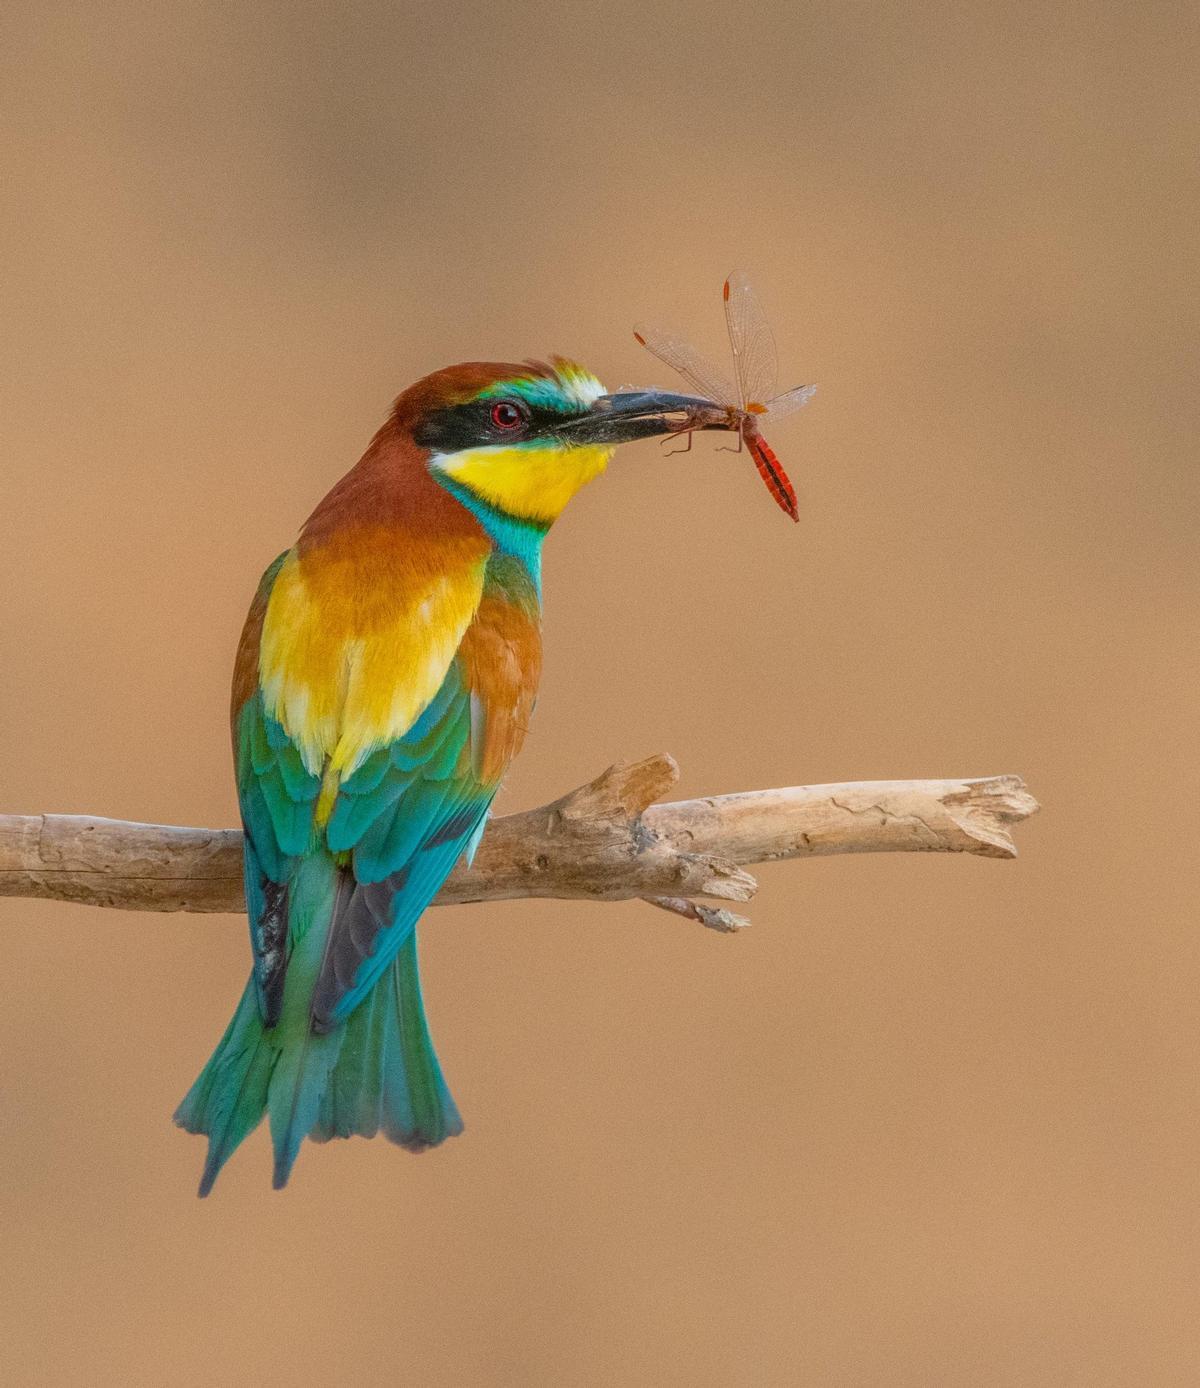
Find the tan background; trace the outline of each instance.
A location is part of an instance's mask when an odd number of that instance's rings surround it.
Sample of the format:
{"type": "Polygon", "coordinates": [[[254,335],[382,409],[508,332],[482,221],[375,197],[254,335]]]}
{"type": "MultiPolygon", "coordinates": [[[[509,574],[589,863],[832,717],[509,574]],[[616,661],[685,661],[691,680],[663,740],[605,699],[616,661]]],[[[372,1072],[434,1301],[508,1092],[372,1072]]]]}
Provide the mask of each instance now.
{"type": "Polygon", "coordinates": [[[756,271],[793,378],[822,383],[814,405],[774,439],[802,491],[803,526],[783,520],[747,466],[703,443],[684,461],[640,445],[579,500],[548,546],[547,673],[533,735],[504,795],[509,808],[550,798],[620,756],[672,750],[691,793],[847,778],[1022,772],[1045,805],[1014,864],[914,856],[785,864],[766,871],[751,934],[722,939],[636,906],[519,904],[440,911],[423,929],[429,1011],[469,1133],[420,1160],[375,1141],[305,1149],[288,1193],[272,1195],[263,1133],[238,1154],[209,1203],[194,1200],[203,1145],[172,1128],[169,1114],[224,1027],[247,968],[244,926],[234,917],[142,917],[15,901],[0,911],[0,1345],[6,1384],[1120,1385],[1200,1382],[1197,734],[1195,15],[1184,5],[603,5],[599,7],[339,5],[47,5],[6,6],[2,446],[3,807],[225,825],[235,817],[224,721],[228,672],[240,619],[260,571],[366,442],[394,393],[425,370],[465,357],[570,351],[614,383],[664,378],[630,341],[635,317],[675,318],[720,350],[720,278],[738,263],[756,271]]]}

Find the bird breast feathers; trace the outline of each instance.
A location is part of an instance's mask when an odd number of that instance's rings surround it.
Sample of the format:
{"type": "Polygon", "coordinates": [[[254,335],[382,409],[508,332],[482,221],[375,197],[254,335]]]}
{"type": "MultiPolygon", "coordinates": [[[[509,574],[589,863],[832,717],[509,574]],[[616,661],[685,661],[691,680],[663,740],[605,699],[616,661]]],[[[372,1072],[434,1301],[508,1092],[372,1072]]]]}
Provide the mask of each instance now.
{"type": "Polygon", "coordinates": [[[374,749],[404,735],[440,687],[480,603],[484,578],[484,557],[465,545],[460,554],[442,548],[436,554],[410,555],[407,564],[383,564],[366,571],[350,555],[289,555],[279,572],[266,611],[260,649],[259,674],[266,708],[297,746],[309,772],[320,775],[326,765],[343,779],[374,749]]]}

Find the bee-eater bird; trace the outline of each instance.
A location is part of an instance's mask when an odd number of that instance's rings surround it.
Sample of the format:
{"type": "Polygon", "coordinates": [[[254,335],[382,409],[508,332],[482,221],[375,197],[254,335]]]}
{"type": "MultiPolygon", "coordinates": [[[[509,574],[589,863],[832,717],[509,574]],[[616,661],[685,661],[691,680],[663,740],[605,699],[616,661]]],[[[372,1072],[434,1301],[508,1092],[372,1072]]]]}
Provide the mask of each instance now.
{"type": "Polygon", "coordinates": [[[303,1140],[378,1134],[414,1151],[437,1144],[463,1126],[430,1041],[419,986],[415,925],[458,859],[472,854],[505,771],[524,740],[540,674],[541,546],[549,528],[578,489],[601,473],[619,443],[689,428],[727,428],[729,412],[700,399],[649,391],[607,395],[594,375],[558,357],[550,363],[466,363],[431,374],[403,393],[362,457],[317,506],[294,545],[267,568],[247,616],[234,667],[231,714],[253,966],[243,997],[219,1045],[176,1113],[177,1124],[210,1140],[199,1193],[207,1196],[228,1157],[267,1114],[274,1147],[274,1186],[284,1186],[303,1140]]]}

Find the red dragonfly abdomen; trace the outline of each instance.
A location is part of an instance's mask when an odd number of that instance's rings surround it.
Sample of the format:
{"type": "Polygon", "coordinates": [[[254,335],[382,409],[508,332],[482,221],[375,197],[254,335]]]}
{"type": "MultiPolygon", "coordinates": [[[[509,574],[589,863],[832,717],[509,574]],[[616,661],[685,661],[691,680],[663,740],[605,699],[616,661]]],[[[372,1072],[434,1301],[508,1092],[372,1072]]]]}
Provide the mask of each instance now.
{"type": "Polygon", "coordinates": [[[772,449],[754,427],[746,427],[743,431],[743,437],[764,483],[779,506],[795,522],[799,521],[798,503],[794,489],[786,472],[772,449]]]}

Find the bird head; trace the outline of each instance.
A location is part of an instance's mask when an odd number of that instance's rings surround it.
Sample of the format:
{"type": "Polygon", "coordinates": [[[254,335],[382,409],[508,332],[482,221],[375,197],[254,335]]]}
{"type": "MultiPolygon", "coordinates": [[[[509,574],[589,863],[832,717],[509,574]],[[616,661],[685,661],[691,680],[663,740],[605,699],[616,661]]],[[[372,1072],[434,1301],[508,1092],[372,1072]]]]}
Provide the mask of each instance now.
{"type": "Polygon", "coordinates": [[[486,508],[539,528],[548,527],[583,485],[603,472],[616,446],[636,439],[675,433],[681,428],[729,428],[729,411],[706,400],[656,391],[628,391],[610,395],[590,372],[570,360],[555,358],[549,363],[468,363],[438,371],[415,384],[396,401],[393,419],[427,455],[429,471],[439,482],[473,509],[486,508]]]}

